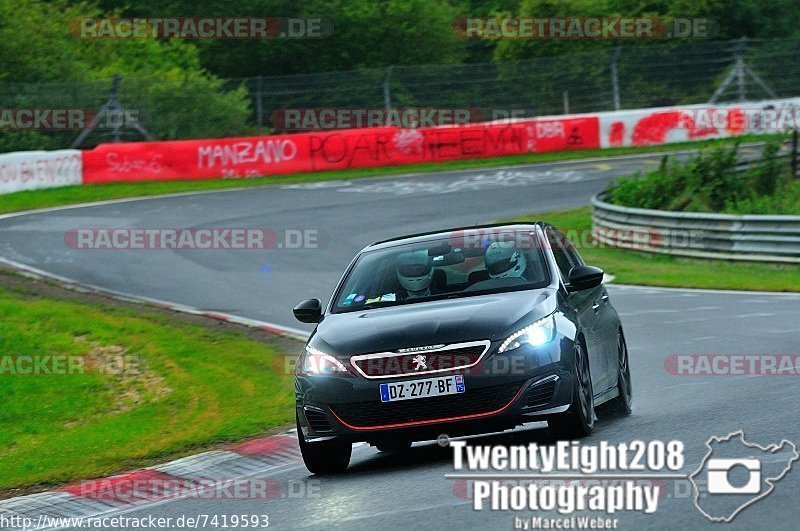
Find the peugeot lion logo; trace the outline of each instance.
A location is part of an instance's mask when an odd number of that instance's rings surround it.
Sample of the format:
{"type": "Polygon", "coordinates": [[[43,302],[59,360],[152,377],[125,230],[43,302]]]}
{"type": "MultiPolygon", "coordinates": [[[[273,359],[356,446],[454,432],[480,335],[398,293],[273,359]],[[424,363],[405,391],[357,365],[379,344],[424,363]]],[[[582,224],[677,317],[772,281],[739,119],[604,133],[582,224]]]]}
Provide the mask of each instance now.
{"type": "Polygon", "coordinates": [[[426,356],[422,355],[416,355],[412,360],[412,361],[415,365],[414,370],[418,371],[422,369],[427,369],[426,358],[426,356]]]}

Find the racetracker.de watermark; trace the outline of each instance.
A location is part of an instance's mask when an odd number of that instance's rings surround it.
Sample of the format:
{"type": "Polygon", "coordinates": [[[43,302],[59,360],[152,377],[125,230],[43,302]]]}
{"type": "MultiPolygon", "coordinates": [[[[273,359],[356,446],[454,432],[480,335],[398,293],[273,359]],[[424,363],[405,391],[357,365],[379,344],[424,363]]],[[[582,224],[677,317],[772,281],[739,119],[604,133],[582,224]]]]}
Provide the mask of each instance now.
{"type": "Polygon", "coordinates": [[[83,356],[75,355],[33,355],[9,354],[0,356],[0,376],[32,376],[55,375],[73,375],[85,373],[86,360],[83,356]]]}
{"type": "Polygon", "coordinates": [[[708,18],[624,17],[472,17],[458,19],[454,25],[455,32],[464,38],[493,40],[500,39],[564,40],[652,40],[698,38],[711,38],[718,34],[718,25],[708,18]]]}
{"type": "Polygon", "coordinates": [[[466,251],[489,247],[492,243],[519,250],[527,250],[550,249],[555,244],[566,247],[570,245],[578,249],[597,248],[609,248],[635,250],[650,250],[666,246],[690,248],[704,236],[700,231],[631,226],[617,229],[609,229],[602,227],[595,227],[591,229],[566,229],[562,236],[554,233],[547,239],[537,238],[535,232],[525,231],[512,227],[493,227],[459,230],[451,233],[449,243],[455,249],[466,251]]]}
{"type": "Polygon", "coordinates": [[[91,125],[98,129],[111,129],[125,127],[130,127],[138,123],[138,111],[131,111],[109,110],[100,118],[95,110],[86,108],[0,108],[0,130],[29,131],[65,131],[82,130],[91,125]]]}
{"type": "Polygon", "coordinates": [[[333,34],[333,26],[330,21],[319,18],[234,17],[187,17],[153,18],[102,17],[100,18],[77,18],[70,21],[68,25],[69,33],[76,37],[90,39],[142,39],[146,38],[161,39],[310,39],[327,37],[333,34]]]}
{"type": "Polygon", "coordinates": [[[0,356],[0,376],[52,376],[81,375],[89,373],[102,374],[118,377],[125,377],[139,374],[144,370],[145,362],[140,356],[132,354],[120,354],[99,356],[66,354],[8,354],[0,356]]]}
{"type": "Polygon", "coordinates": [[[713,130],[733,132],[783,132],[800,129],[800,107],[790,104],[776,108],[770,104],[760,108],[755,107],[751,104],[744,104],[740,107],[735,105],[720,107],[709,107],[690,109],[668,109],[654,114],[655,116],[664,117],[668,122],[674,119],[676,128],[681,128],[690,131],[704,131],[713,130]]]}
{"type": "Polygon", "coordinates": [[[480,109],[456,108],[398,108],[394,109],[374,108],[289,108],[275,110],[270,117],[273,128],[282,131],[297,131],[330,130],[390,126],[405,128],[411,128],[474,124],[488,121],[490,115],[484,114],[480,109]]]}
{"type": "Polygon", "coordinates": [[[320,231],[316,229],[286,229],[279,231],[267,228],[243,228],[81,228],[71,229],[64,234],[64,244],[73,249],[84,250],[260,250],[283,249],[316,249],[320,247],[320,231]]]}
{"type": "Polygon", "coordinates": [[[667,374],[678,376],[800,376],[800,354],[673,354],[664,359],[664,367],[667,374]]]}
{"type": "Polygon", "coordinates": [[[272,500],[281,498],[288,499],[321,499],[321,482],[317,480],[280,480],[268,477],[208,479],[199,478],[193,479],[179,478],[153,471],[86,481],[65,490],[83,498],[121,502],[157,501],[167,499],[222,500],[272,500]]]}
{"type": "MultiPolygon", "coordinates": [[[[529,374],[536,364],[528,352],[520,353],[508,353],[502,356],[494,356],[476,361],[474,357],[461,354],[450,354],[446,352],[440,352],[433,355],[427,355],[423,366],[418,364],[412,355],[401,354],[364,359],[359,361],[357,369],[353,362],[343,358],[338,359],[352,375],[362,375],[375,378],[420,374],[436,376],[436,373],[456,370],[462,375],[507,376],[523,376],[529,374]]],[[[297,353],[273,357],[273,368],[276,372],[288,375],[295,375],[303,356],[297,353]]],[[[308,362],[312,366],[316,363],[313,358],[308,362]]]]}

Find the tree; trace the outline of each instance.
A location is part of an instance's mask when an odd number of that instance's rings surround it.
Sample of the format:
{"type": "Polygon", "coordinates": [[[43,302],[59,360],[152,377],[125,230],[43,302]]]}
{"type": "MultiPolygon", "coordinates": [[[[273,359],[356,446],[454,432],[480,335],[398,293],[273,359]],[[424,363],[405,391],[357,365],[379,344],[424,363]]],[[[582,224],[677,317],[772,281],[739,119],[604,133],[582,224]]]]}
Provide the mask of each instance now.
{"type": "MultiPolygon", "coordinates": [[[[138,112],[141,122],[158,138],[183,138],[243,133],[248,130],[249,105],[244,89],[225,88],[222,81],[202,67],[199,52],[194,45],[176,40],[167,42],[150,39],[99,39],[81,38],[74,31],[81,17],[98,17],[104,15],[97,6],[89,3],[43,2],[35,0],[0,0],[0,83],[2,107],[75,108],[98,109],[108,96],[111,78],[116,74],[122,75],[121,102],[129,109],[138,112]]],[[[21,148],[67,145],[75,133],[40,133],[5,131],[1,145],[6,149],[13,148],[16,137],[21,148]]]]}

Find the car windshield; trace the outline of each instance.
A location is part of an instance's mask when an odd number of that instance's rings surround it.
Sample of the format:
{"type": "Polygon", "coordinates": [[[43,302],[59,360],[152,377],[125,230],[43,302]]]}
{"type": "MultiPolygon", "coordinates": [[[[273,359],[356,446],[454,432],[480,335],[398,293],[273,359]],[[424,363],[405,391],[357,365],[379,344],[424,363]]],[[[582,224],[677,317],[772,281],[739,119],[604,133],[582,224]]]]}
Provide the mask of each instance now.
{"type": "Polygon", "coordinates": [[[532,231],[506,230],[500,239],[494,230],[490,236],[464,238],[463,233],[454,233],[448,238],[398,245],[383,249],[363,252],[338,289],[333,309],[335,313],[433,300],[539,288],[549,285],[550,279],[541,246],[532,244],[535,240],[532,231]]]}

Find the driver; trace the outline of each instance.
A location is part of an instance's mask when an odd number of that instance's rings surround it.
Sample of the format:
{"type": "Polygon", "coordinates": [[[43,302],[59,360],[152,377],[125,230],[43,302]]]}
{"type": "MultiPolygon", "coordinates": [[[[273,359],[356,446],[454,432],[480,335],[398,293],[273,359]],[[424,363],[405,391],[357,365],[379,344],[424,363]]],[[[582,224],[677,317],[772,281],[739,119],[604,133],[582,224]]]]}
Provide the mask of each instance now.
{"type": "Polygon", "coordinates": [[[499,278],[522,277],[527,267],[527,261],[525,255],[520,251],[510,246],[501,246],[497,242],[493,242],[488,247],[485,254],[485,267],[491,279],[499,278]]]}
{"type": "Polygon", "coordinates": [[[407,292],[407,298],[414,298],[425,297],[431,295],[431,285],[433,278],[433,268],[427,252],[423,250],[401,254],[397,260],[397,277],[401,285],[407,292]]]}

